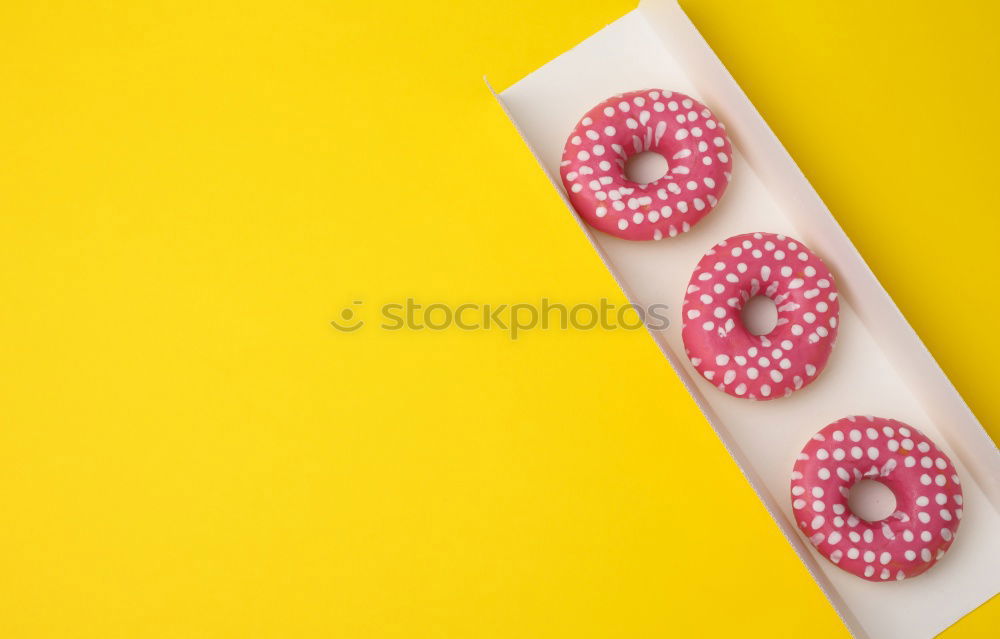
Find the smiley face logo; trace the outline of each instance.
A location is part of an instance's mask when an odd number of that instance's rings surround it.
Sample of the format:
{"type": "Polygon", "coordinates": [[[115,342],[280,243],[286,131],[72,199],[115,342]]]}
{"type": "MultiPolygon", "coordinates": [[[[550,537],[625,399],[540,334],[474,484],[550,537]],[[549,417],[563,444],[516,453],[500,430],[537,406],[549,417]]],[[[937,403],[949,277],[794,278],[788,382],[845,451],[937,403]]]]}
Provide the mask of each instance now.
{"type": "MultiPolygon", "coordinates": [[[[351,333],[363,327],[365,323],[363,320],[356,320],[355,310],[351,307],[346,307],[341,310],[339,320],[335,319],[330,322],[334,328],[342,332],[351,333]]],[[[358,306],[364,303],[360,300],[354,300],[351,306],[358,306]]]]}

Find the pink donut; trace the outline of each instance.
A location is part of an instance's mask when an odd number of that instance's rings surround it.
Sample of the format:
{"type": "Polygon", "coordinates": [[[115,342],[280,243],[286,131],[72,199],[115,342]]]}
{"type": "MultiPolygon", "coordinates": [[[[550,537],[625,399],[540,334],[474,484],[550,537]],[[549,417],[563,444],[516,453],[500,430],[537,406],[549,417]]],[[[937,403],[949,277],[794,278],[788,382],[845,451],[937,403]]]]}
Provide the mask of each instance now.
{"type": "Polygon", "coordinates": [[[703,256],[692,274],[682,306],[682,337],[687,355],[697,371],[721,390],[736,397],[765,400],[786,396],[810,384],[825,366],[837,336],[839,307],[838,295],[833,276],[820,259],[799,241],[781,235],[753,233],[732,237],[719,243],[703,256]],[[774,301],[778,311],[777,325],[769,334],[758,336],[750,333],[742,322],[741,313],[746,301],[761,294],[774,301]]]}
{"type": "Polygon", "coordinates": [[[729,183],[732,164],[732,148],[724,127],[705,105],[682,93],[653,89],[620,94],[602,102],[587,112],[570,134],[562,155],[561,172],[563,182],[574,208],[589,225],[605,233],[628,240],[656,240],[686,232],[715,207],[729,183]],[[668,174],[646,185],[630,181],[625,175],[625,164],[629,157],[644,151],[655,151],[668,160],[668,174]]]}
{"type": "Polygon", "coordinates": [[[959,478],[949,458],[918,430],[899,421],[868,416],[851,416],[832,423],[814,435],[799,455],[792,474],[791,493],[794,516],[798,524],[821,554],[844,570],[871,581],[899,580],[921,574],[937,562],[952,544],[962,516],[962,491],[959,478]],[[851,487],[861,479],[875,479],[892,490],[896,500],[896,511],[882,521],[868,522],[849,511],[848,498],[851,487]]]}

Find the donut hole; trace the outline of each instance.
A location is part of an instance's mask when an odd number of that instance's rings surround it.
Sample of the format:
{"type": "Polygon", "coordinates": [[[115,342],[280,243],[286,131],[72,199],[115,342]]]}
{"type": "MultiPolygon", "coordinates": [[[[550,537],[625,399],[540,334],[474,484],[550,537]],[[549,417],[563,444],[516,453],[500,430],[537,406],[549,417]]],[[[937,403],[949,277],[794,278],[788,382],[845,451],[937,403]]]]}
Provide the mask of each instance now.
{"type": "Polygon", "coordinates": [[[629,180],[641,184],[648,184],[665,176],[669,168],[668,162],[664,156],[654,151],[644,151],[634,155],[627,159],[624,168],[625,177],[629,180]]]}
{"type": "Polygon", "coordinates": [[[766,335],[772,332],[777,326],[778,314],[777,307],[773,300],[763,295],[757,295],[748,300],[741,311],[741,317],[744,325],[749,332],[754,335],[766,335]]]}
{"type": "Polygon", "coordinates": [[[896,499],[891,489],[884,484],[876,480],[862,479],[851,488],[848,499],[848,507],[858,517],[870,522],[880,521],[890,516],[896,509],[896,499]]]}

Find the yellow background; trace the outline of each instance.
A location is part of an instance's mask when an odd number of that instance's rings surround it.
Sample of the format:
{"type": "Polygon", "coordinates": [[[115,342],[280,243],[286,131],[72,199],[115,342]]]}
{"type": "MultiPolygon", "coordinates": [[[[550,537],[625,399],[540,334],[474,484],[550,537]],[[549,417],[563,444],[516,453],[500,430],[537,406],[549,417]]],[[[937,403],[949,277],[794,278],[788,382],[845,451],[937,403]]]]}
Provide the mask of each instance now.
{"type": "MultiPolygon", "coordinates": [[[[0,301],[0,637],[324,637],[376,639],[430,637],[847,637],[845,630],[648,337],[630,331],[534,332],[513,343],[503,332],[335,332],[328,323],[356,298],[374,305],[411,296],[430,301],[624,300],[482,83],[484,72],[503,88],[631,8],[634,0],[322,2],[4,2],[0,8],[0,301]]],[[[1000,435],[996,380],[998,181],[997,9],[993,3],[741,2],[690,0],[682,4],[791,152],[993,437],[1000,435]]],[[[947,639],[996,636],[1000,606],[995,600],[944,634],[947,639]]]]}

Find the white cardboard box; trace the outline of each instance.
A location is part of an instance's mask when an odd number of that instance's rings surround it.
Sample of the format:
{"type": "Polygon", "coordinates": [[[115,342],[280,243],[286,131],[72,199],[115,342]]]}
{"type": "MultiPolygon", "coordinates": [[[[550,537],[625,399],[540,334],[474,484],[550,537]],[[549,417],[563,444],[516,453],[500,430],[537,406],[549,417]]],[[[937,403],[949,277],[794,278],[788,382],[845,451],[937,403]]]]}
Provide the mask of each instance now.
{"type": "Polygon", "coordinates": [[[613,94],[647,87],[683,91],[706,103],[726,125],[734,145],[733,181],[717,209],[687,234],[657,242],[628,242],[595,231],[576,219],[632,304],[668,304],[672,327],[651,334],[804,563],[855,637],[870,639],[926,639],[934,636],[1000,591],[1000,455],[990,439],[768,126],[677,4],[669,0],[644,0],[640,6],[496,96],[575,217],[559,179],[559,163],[566,136],[587,109],[613,94]],[[921,429],[950,455],[964,483],[965,515],[953,547],[938,564],[922,576],[900,582],[872,583],[848,574],[821,557],[795,526],[788,494],[791,469],[797,453],[816,430],[851,413],[897,418],[921,429]],[[806,242],[834,272],[842,295],[839,340],[827,367],[815,383],[787,398],[762,403],[737,399],[720,392],[695,372],[684,354],[679,328],[681,303],[689,275],[704,252],[721,239],[751,231],[781,232],[806,242]]]}

